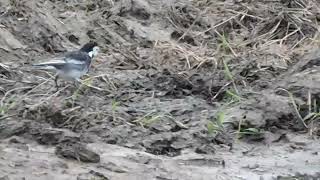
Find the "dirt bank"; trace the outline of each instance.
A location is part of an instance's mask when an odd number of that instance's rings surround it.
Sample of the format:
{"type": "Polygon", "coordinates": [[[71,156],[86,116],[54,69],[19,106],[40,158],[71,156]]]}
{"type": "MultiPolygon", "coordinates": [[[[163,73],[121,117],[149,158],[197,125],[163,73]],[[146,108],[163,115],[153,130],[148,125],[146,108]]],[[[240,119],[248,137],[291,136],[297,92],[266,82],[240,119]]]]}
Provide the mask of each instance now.
{"type": "Polygon", "coordinates": [[[291,1],[190,1],[182,0],[158,1],[126,0],[93,1],[15,0],[1,0],[0,5],[0,112],[0,179],[110,179],[287,179],[315,179],[320,178],[319,117],[319,76],[318,30],[320,2],[299,0],[291,1]],[[98,42],[103,51],[94,61],[91,69],[83,84],[78,87],[69,82],[63,82],[59,92],[55,88],[52,74],[30,68],[31,64],[78,47],[91,40],[98,42]]]}

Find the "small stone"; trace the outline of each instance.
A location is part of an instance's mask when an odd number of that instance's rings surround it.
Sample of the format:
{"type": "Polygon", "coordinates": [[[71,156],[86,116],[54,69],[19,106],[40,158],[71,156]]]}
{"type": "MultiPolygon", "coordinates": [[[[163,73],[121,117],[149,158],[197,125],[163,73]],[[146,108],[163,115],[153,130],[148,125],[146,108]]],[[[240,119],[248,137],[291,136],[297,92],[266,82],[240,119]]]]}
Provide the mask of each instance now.
{"type": "Polygon", "coordinates": [[[57,147],[55,153],[59,156],[65,157],[65,158],[78,160],[83,162],[92,163],[96,163],[100,162],[100,156],[96,153],[86,148],[85,145],[78,143],[72,144],[74,143],[64,143],[66,144],[61,144],[58,146],[57,147]]]}

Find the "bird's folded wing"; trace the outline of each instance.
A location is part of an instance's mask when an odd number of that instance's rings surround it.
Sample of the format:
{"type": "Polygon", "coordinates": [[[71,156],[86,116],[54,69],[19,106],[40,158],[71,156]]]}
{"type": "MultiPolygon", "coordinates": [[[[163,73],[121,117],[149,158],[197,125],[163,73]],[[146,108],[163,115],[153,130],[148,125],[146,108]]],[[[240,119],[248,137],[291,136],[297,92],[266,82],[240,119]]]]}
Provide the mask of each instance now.
{"type": "Polygon", "coordinates": [[[65,62],[71,64],[75,64],[80,65],[81,64],[85,64],[85,61],[80,61],[75,59],[67,58],[66,57],[65,62]]]}

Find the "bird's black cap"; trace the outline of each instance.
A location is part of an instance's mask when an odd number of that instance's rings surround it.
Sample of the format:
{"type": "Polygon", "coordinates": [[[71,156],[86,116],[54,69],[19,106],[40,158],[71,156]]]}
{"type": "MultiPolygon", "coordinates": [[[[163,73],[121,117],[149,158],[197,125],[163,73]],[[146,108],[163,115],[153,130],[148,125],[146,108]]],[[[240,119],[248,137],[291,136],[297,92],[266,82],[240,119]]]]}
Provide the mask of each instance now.
{"type": "Polygon", "coordinates": [[[97,46],[99,45],[95,42],[92,41],[87,43],[79,50],[81,51],[89,53],[91,51],[92,51],[95,46],[97,46]]]}

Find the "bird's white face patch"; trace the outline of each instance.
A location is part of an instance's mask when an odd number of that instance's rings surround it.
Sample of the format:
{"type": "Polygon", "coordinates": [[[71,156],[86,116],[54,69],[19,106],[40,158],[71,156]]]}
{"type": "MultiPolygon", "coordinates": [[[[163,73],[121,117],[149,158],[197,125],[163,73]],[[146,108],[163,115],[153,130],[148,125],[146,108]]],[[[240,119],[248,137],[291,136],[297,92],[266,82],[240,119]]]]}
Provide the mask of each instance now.
{"type": "Polygon", "coordinates": [[[92,58],[98,54],[100,50],[101,49],[97,46],[96,45],[93,49],[93,50],[88,53],[91,58],[92,58]]]}

